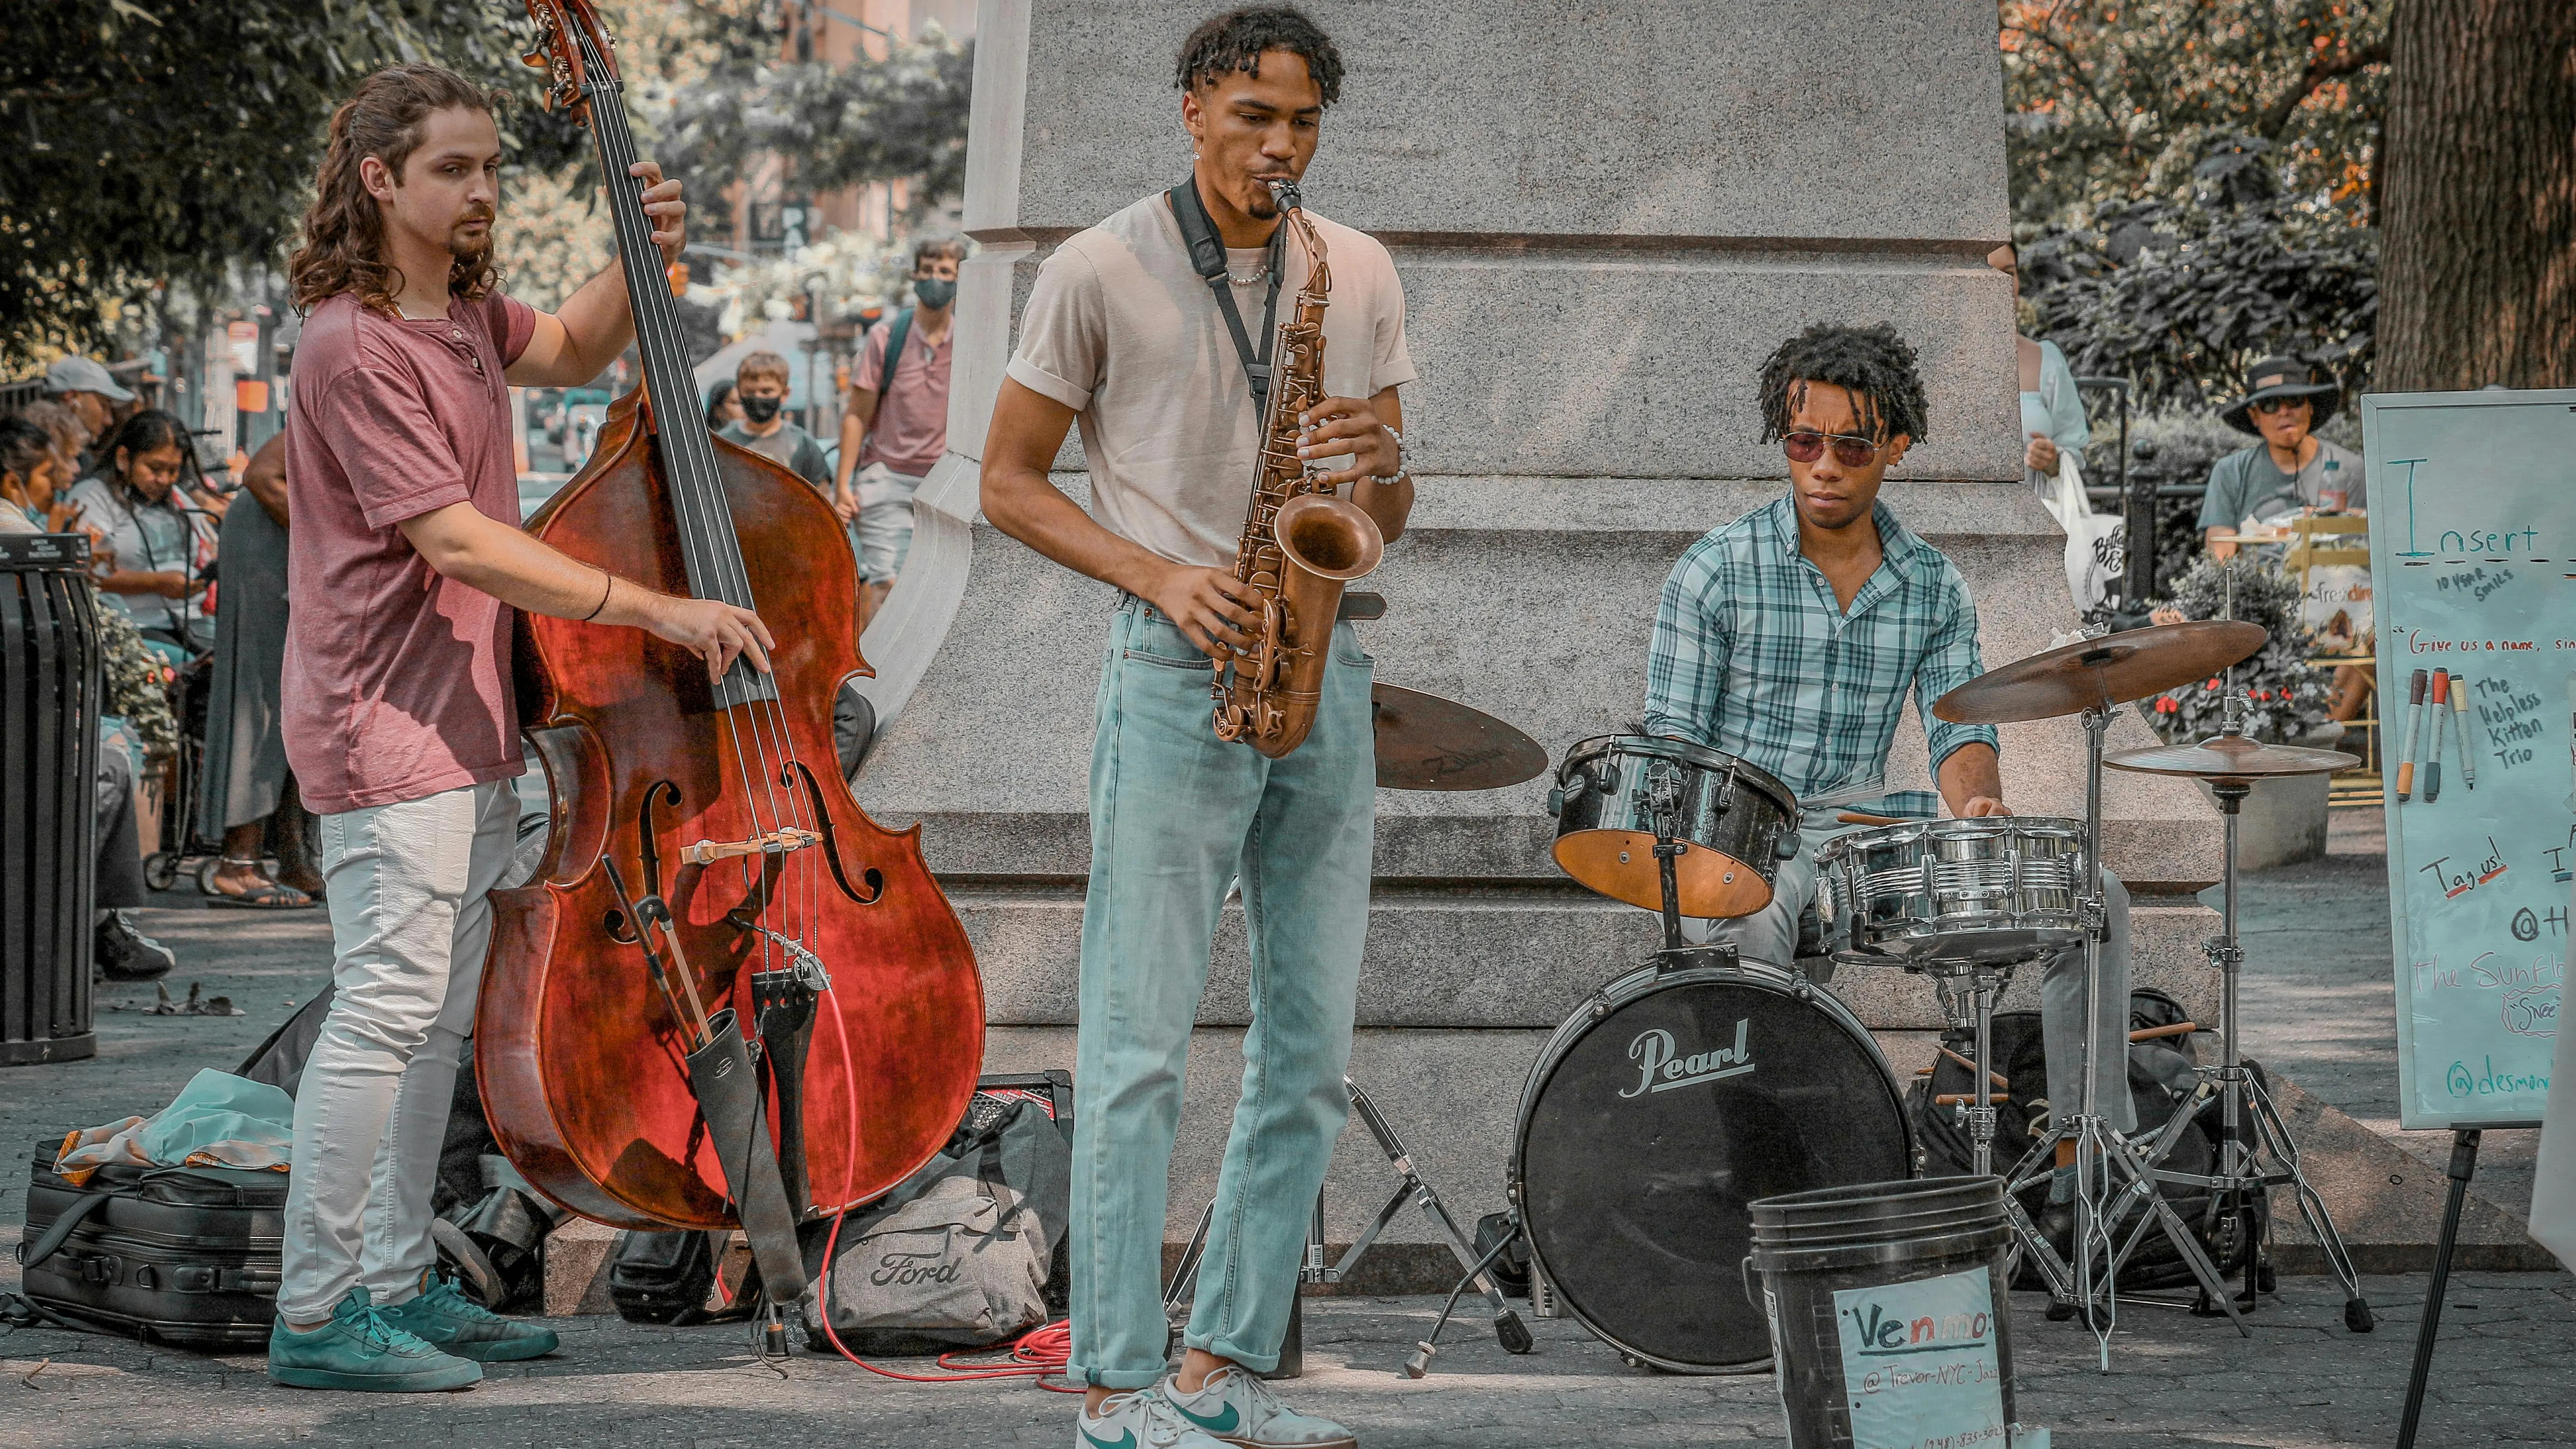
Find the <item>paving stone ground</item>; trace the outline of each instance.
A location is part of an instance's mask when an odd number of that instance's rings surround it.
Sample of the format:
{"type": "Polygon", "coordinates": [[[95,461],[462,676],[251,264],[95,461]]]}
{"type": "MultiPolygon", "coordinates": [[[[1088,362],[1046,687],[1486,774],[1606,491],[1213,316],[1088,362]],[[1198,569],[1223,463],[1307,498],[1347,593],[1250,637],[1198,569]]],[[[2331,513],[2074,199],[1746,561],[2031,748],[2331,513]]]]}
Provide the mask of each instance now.
{"type": "MultiPolygon", "coordinates": [[[[104,1444],[209,1449],[315,1442],[387,1446],[746,1446],[1071,1445],[1071,1399],[1018,1384],[914,1385],[875,1378],[841,1361],[799,1356],[775,1372],[758,1364],[739,1325],[663,1330],[589,1317],[567,1321],[560,1355],[503,1369],[467,1393],[370,1399],[271,1386],[256,1355],[210,1358],[58,1332],[23,1329],[0,1339],[0,1449],[60,1449],[104,1444]]],[[[2131,1306],[2113,1343],[2113,1373],[2097,1371],[2094,1340],[2074,1323],[2046,1323],[2038,1296],[2015,1295],[2013,1326],[2020,1414],[2074,1449],[2223,1445],[2292,1449],[2393,1443],[2422,1278],[2370,1280],[2387,1325],[2366,1338],[2347,1334],[2325,1280],[2297,1278],[2252,1318],[2253,1339],[2174,1309],[2131,1306]]],[[[1474,1319],[1457,1326],[1427,1380],[1407,1381],[1396,1370],[1438,1310],[1437,1298],[1309,1300],[1306,1377],[1283,1387],[1295,1403],[1349,1422],[1368,1449],[1555,1449],[1559,1446],[1781,1445],[1784,1428],[1770,1377],[1695,1378],[1631,1370],[1569,1320],[1537,1323],[1538,1353],[1508,1357],[1474,1319]]],[[[2576,1324],[2576,1286],[2563,1274],[2482,1274],[2454,1278],[2423,1444],[2571,1445],[2567,1337],[2576,1324]]]]}
{"type": "MultiPolygon", "coordinates": [[[[775,1372],[758,1364],[738,1326],[659,1330],[596,1317],[560,1320],[566,1351],[536,1364],[507,1366],[471,1393],[375,1400],[272,1387],[257,1355],[214,1358],[41,1328],[0,1333],[0,1449],[118,1445],[220,1448],[309,1441],[378,1445],[649,1445],[724,1446],[1070,1444],[1070,1399],[1018,1385],[907,1385],[802,1355],[775,1372]]],[[[2015,1295],[2014,1331],[2022,1416],[2073,1446],[2323,1446],[2392,1444],[2424,1276],[2369,1279],[2382,1327],[2369,1337],[2347,1334],[2329,1280],[2293,1276],[2252,1320],[2254,1339],[2169,1307],[2127,1307],[2107,1376],[2077,1324],[2045,1322],[2039,1297],[2015,1295]]],[[[1406,1381],[1395,1371],[1439,1308],[1435,1298],[1309,1300],[1307,1377],[1290,1387],[1294,1400],[1351,1422],[1371,1449],[1784,1442],[1770,1377],[1705,1379],[1636,1372],[1570,1321],[1538,1322],[1539,1354],[1507,1357],[1473,1317],[1453,1329],[1428,1381],[1406,1381]]],[[[2447,1153],[2447,1134],[2397,1134],[2383,862],[2371,812],[2337,815],[2335,855],[2246,880],[2248,1051],[2436,1165],[2447,1153]]],[[[245,1017],[163,1017],[103,1008],[97,1061],[0,1072],[0,1144],[19,1162],[61,1129],[154,1109],[202,1066],[230,1067],[328,978],[328,928],[316,913],[273,917],[202,909],[185,890],[146,914],[147,927],[181,952],[174,996],[194,981],[244,1007],[245,1017]]],[[[2563,1272],[2455,1276],[2421,1443],[2576,1445],[2576,1281],[2563,1272]]],[[[2498,1204],[2528,1204],[2531,1134],[2491,1134],[2478,1188],[2498,1204]]],[[[0,1247],[17,1241],[24,1212],[24,1167],[0,1171],[0,1247]]],[[[149,1005],[150,987],[101,989],[102,1004],[149,1005]]],[[[17,1286],[15,1264],[0,1256],[0,1290],[17,1286]]]]}

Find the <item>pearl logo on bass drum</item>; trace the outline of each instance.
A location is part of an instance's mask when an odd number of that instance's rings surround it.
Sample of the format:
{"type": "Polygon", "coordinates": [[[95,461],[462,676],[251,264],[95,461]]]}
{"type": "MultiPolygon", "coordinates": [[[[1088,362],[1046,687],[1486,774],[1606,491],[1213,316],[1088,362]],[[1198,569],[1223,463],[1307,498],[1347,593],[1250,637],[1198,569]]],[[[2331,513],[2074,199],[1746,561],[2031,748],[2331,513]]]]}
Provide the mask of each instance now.
{"type": "Polygon", "coordinates": [[[1625,1100],[1752,1072],[1756,1069],[1749,1050],[1749,1018],[1738,1019],[1733,1047],[1686,1055],[1680,1055],[1672,1033],[1661,1028],[1649,1029],[1633,1039],[1626,1054],[1638,1066],[1640,1077],[1636,1085],[1617,1094],[1625,1100]]]}

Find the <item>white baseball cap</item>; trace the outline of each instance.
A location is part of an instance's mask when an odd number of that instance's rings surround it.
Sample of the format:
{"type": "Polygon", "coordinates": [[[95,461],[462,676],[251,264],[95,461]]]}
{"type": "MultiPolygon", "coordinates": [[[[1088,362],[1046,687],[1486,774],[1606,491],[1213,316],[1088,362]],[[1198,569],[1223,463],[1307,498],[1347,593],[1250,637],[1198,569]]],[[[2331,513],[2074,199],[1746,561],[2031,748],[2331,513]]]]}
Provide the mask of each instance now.
{"type": "Polygon", "coordinates": [[[44,389],[51,395],[78,391],[95,393],[117,403],[133,401],[137,395],[117,383],[102,364],[85,356],[76,355],[61,359],[48,367],[44,389]]]}

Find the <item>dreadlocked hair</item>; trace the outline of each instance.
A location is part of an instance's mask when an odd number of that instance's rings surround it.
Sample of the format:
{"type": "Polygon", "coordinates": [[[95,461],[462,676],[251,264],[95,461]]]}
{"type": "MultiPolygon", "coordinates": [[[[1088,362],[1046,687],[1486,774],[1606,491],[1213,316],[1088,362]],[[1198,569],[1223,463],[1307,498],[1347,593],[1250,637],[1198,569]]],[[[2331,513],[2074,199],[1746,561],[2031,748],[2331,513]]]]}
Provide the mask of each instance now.
{"type": "Polygon", "coordinates": [[[1303,57],[1324,105],[1330,106],[1338,101],[1344,69],[1339,52],[1324,31],[1298,8],[1288,5],[1265,5],[1239,9],[1215,17],[1199,25],[1182,45],[1175,71],[1175,87],[1187,92],[1237,70],[1258,79],[1261,54],[1269,50],[1285,50],[1303,57]]]}
{"type": "Polygon", "coordinates": [[[1762,366],[1759,384],[1765,444],[1786,436],[1810,382],[1832,384],[1849,392],[1860,426],[1881,442],[1902,434],[1918,444],[1928,435],[1928,407],[1916,364],[1916,353],[1889,324],[1862,327],[1819,322],[1781,344],[1762,366]]]}

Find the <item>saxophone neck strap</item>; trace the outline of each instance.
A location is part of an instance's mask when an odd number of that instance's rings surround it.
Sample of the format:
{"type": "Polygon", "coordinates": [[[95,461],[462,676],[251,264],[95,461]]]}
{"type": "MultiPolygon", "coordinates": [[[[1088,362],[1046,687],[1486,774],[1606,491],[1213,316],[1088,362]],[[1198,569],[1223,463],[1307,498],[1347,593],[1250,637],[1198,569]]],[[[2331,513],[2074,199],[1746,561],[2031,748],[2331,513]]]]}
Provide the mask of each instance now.
{"type": "Polygon", "coordinates": [[[1234,298],[1227,265],[1227,250],[1201,200],[1192,177],[1170,189],[1165,195],[1181,232],[1194,270],[1209,286],[1244,367],[1257,415],[1266,409],[1277,303],[1283,270],[1285,223],[1275,230],[1269,247],[1267,290],[1259,350],[1255,349],[1234,298]]]}

